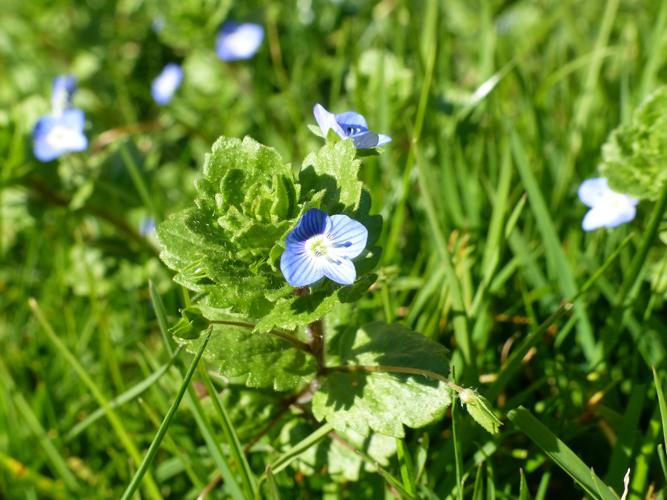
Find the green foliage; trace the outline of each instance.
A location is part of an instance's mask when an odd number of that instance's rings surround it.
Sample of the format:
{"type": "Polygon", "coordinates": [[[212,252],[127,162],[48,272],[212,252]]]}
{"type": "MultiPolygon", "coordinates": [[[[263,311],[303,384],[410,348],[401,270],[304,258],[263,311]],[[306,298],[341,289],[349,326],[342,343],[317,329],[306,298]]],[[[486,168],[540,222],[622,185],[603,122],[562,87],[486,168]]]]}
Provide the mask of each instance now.
{"type": "Polygon", "coordinates": [[[603,160],[600,166],[601,173],[609,179],[610,187],[619,192],[626,193],[641,199],[656,200],[667,186],[667,87],[661,87],[648,97],[634,113],[629,123],[621,125],[611,133],[602,150],[603,160]]]}
{"type": "MultiPolygon", "coordinates": [[[[414,428],[426,425],[441,417],[451,402],[449,390],[443,383],[420,376],[381,372],[347,372],[334,370],[328,373],[321,386],[314,395],[312,403],[313,413],[319,420],[326,419],[335,429],[345,432],[349,429],[363,436],[368,436],[371,430],[390,436],[404,437],[403,425],[414,428]]],[[[342,366],[384,366],[428,369],[443,376],[448,376],[449,366],[448,352],[445,348],[402,326],[372,323],[355,331],[347,330],[338,341],[342,344],[338,354],[342,366]]]]}
{"type": "MultiPolygon", "coordinates": [[[[230,378],[239,377],[243,383],[249,387],[260,388],[270,387],[277,391],[285,391],[301,387],[309,382],[315,374],[315,363],[312,357],[295,347],[286,340],[264,333],[253,333],[246,328],[224,325],[215,325],[210,341],[210,345],[205,352],[205,359],[221,373],[230,378]]],[[[201,338],[187,343],[188,348],[194,352],[203,340],[201,338]]]]}
{"type": "Polygon", "coordinates": [[[371,232],[370,243],[379,236],[381,218],[369,215],[370,203],[357,177],[360,162],[355,157],[355,148],[350,140],[325,145],[319,153],[308,156],[297,182],[289,164],[284,163],[275,151],[247,137],[243,140],[222,138],[214,144],[204,163],[202,177],[197,180],[195,206],[173,215],[157,227],[164,262],[177,272],[176,282],[204,296],[197,304],[206,318],[213,320],[236,316],[256,323],[256,332],[267,332],[274,328],[294,329],[323,317],[339,303],[358,296],[372,284],[373,276],[366,274],[375,266],[380,250],[373,246],[359,264],[359,280],[351,288],[342,288],[327,281],[307,295],[297,295],[285,282],[278,268],[286,236],[306,209],[316,207],[331,213],[348,213],[369,226],[371,232]]]}

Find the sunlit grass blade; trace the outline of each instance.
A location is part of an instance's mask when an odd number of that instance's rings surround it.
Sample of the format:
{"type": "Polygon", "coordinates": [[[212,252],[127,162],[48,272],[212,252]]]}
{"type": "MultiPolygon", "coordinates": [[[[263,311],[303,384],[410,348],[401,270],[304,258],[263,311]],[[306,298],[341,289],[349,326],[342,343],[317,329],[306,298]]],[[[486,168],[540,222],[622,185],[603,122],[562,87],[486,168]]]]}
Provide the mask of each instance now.
{"type": "Polygon", "coordinates": [[[202,366],[200,369],[200,373],[219,418],[219,422],[223,429],[232,454],[239,467],[242,480],[246,496],[251,498],[254,494],[256,489],[254,476],[246,458],[245,453],[230,419],[217,391],[214,386],[206,369],[202,366]]]}
{"type": "MultiPolygon", "coordinates": [[[[117,414],[109,407],[109,403],[107,399],[86,371],[81,365],[76,357],[69,350],[55,332],[43,314],[37,302],[34,298],[30,298],[28,302],[33,313],[52,343],[67,362],[71,366],[99,404],[105,410],[105,414],[121,443],[138,467],[141,462],[141,456],[136,445],[128,433],[117,414]]],[[[145,487],[147,493],[151,498],[158,499],[162,498],[156,483],[148,471],[146,475],[145,487]]]]}
{"type": "Polygon", "coordinates": [[[397,451],[397,455],[401,477],[405,490],[410,494],[414,494],[415,492],[414,471],[411,458],[403,439],[396,438],[397,451]]]}
{"type": "MultiPolygon", "coordinates": [[[[109,402],[109,408],[116,408],[132,400],[140,395],[161,378],[166,372],[172,364],[182,349],[180,347],[172,357],[169,362],[163,365],[149,376],[109,402]]],[[[105,414],[104,409],[99,408],[82,421],[76,425],[65,435],[64,440],[69,441],[73,439],[105,414]]]]}
{"type": "Polygon", "coordinates": [[[196,368],[202,356],[213,330],[209,330],[199,350],[191,363],[172,404],[167,412],[134,476],[128,485],[120,500],[129,500],[137,489],[148,469],[152,463],[174,415],[189,385],[196,368]]]}
{"type": "Polygon", "coordinates": [[[507,416],[512,423],[532,440],[565,472],[569,475],[591,496],[605,500],[618,500],[618,498],[590,469],[570,448],[553,434],[550,430],[522,406],[509,412],[507,416]]]}
{"type": "MultiPolygon", "coordinates": [[[[516,165],[527,193],[529,202],[536,220],[543,242],[550,273],[558,284],[561,292],[565,297],[572,297],[577,293],[578,289],[572,270],[565,255],[552,218],[534,174],[528,162],[523,144],[518,134],[514,133],[512,137],[512,149],[516,165]]],[[[594,364],[599,360],[600,351],[596,344],[589,318],[584,304],[577,304],[574,310],[577,319],[578,341],[589,363],[594,364]]]]}
{"type": "MultiPolygon", "coordinates": [[[[223,453],[219,442],[215,436],[213,429],[205,414],[202,406],[197,395],[189,385],[185,395],[186,401],[190,410],[205,441],[213,459],[223,479],[230,495],[234,498],[239,500],[244,498],[241,489],[226,460],[223,453]]],[[[170,337],[168,330],[168,323],[165,309],[161,298],[153,282],[149,282],[149,291],[154,310],[165,346],[170,355],[174,355],[173,341],[170,337]]]]}
{"type": "Polygon", "coordinates": [[[663,436],[663,440],[666,450],[667,448],[667,403],[664,395],[662,383],[657,371],[654,366],[652,368],[654,383],[655,387],[659,405],[659,409],[661,418],[661,427],[663,436]]]}
{"type": "Polygon", "coordinates": [[[520,481],[519,500],[532,500],[526,479],[523,469],[520,469],[520,481]]]}

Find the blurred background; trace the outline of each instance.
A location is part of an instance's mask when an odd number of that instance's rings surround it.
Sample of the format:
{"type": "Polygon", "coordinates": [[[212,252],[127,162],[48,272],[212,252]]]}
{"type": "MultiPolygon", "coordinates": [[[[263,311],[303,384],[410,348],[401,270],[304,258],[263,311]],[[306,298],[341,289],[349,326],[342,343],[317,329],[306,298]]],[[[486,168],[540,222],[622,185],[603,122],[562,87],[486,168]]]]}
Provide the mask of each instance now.
{"type": "MultiPolygon", "coordinates": [[[[365,115],[371,128],[394,138],[381,155],[365,157],[361,177],[373,196],[373,211],[384,216],[380,278],[355,313],[360,322],[381,319],[400,322],[466,356],[475,358],[479,374],[467,384],[493,396],[492,404],[503,412],[523,404],[620,493],[624,474],[631,467],[633,495],[660,499],[665,482],[656,448],[662,437],[651,366],[664,370],[667,273],[664,244],[652,251],[624,329],[600,359],[595,346],[636,248],[650,207],[641,205],[635,222],[616,230],[583,234],[580,221],[586,211],[575,195],[581,180],[595,175],[603,141],[665,77],[667,2],[646,0],[573,1],[399,0],[368,1],[320,0],[259,1],[171,0],[75,1],[3,0],[0,36],[0,498],[119,498],[173,399],[182,377],[164,347],[147,288],[152,280],[173,322],[184,299],[159,257],[152,224],[191,202],[194,180],[211,145],[220,136],[252,136],[297,165],[323,142],[308,129],[315,102],[336,113],[352,109],[365,115]],[[39,118],[49,113],[52,79],[61,74],[73,74],[78,82],[72,105],[84,111],[88,149],[44,163],[33,156],[32,131],[39,118]],[[492,387],[512,348],[582,286],[617,249],[619,253],[573,312],[552,323],[509,380],[492,387]],[[225,62],[216,56],[215,39],[222,24],[229,20],[259,23],[266,33],[258,52],[248,60],[225,62]],[[473,346],[461,346],[437,235],[452,251],[470,321],[473,346]],[[160,107],[151,96],[151,81],[171,62],[181,65],[184,79],[169,103],[160,107]],[[113,416],[99,409],[113,399],[113,416]]],[[[409,433],[404,442],[419,469],[419,498],[456,497],[457,471],[466,478],[465,497],[516,498],[522,483],[535,498],[576,498],[582,495],[567,474],[510,424],[494,438],[463,418],[459,423],[458,450],[453,449],[451,414],[442,421],[409,433]]],[[[316,427],[289,394],[247,389],[236,381],[214,377],[254,471],[262,473],[270,455],[293,444],[316,427]]],[[[301,498],[382,498],[396,494],[363,456],[329,442],[276,476],[278,491],[301,498]]],[[[153,498],[225,498],[212,452],[187,408],[180,408],[150,472],[153,498]]],[[[372,455],[387,469],[400,476],[394,443],[372,455]]],[[[214,413],[202,390],[203,414],[214,413]]],[[[211,415],[211,436],[223,435],[211,415]]]]}

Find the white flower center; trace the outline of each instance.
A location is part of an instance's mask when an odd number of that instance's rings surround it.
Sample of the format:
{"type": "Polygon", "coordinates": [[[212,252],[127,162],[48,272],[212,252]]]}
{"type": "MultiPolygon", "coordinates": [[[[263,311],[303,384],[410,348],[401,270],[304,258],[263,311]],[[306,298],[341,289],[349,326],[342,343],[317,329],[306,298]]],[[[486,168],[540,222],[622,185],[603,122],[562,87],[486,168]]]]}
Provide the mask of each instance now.
{"type": "Polygon", "coordinates": [[[61,125],[57,125],[51,129],[46,137],[46,141],[51,147],[56,148],[68,147],[72,143],[76,142],[77,133],[70,129],[61,125]]]}
{"type": "Polygon", "coordinates": [[[332,251],[334,247],[331,240],[324,235],[317,235],[306,240],[305,245],[306,251],[312,256],[318,258],[326,258],[331,255],[332,251]]]}

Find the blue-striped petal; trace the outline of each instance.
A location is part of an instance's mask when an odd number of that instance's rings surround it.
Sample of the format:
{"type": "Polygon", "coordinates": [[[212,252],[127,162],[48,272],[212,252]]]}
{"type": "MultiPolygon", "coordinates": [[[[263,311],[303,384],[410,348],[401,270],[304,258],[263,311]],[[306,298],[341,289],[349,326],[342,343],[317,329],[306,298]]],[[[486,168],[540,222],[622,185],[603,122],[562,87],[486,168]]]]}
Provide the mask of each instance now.
{"type": "Polygon", "coordinates": [[[379,139],[379,135],[375,132],[370,131],[366,131],[356,135],[351,136],[352,139],[356,147],[360,149],[365,149],[372,148],[378,146],[379,139]]]}
{"type": "Polygon", "coordinates": [[[356,270],[353,262],[348,259],[341,258],[334,260],[325,260],[322,264],[322,271],[325,276],[337,283],[344,285],[350,285],[356,280],[356,270]]]}
{"type": "Polygon", "coordinates": [[[286,241],[287,246],[300,242],[304,242],[311,237],[320,234],[324,234],[327,230],[328,225],[330,224],[328,215],[324,212],[318,209],[310,209],[302,216],[297,225],[289,234],[286,241]]]}
{"type": "Polygon", "coordinates": [[[359,222],[354,220],[347,216],[342,214],[338,214],[330,217],[331,223],[331,227],[326,235],[333,241],[335,249],[335,256],[337,257],[350,259],[358,256],[365,249],[368,236],[368,232],[365,226],[359,222]]]}
{"type": "Polygon", "coordinates": [[[282,274],[290,285],[296,287],[302,287],[310,285],[321,279],[324,275],[320,261],[306,253],[302,245],[293,245],[287,247],[281,258],[280,266],[282,274]]]}
{"type": "Polygon", "coordinates": [[[383,134],[379,134],[378,138],[378,142],[376,146],[379,147],[384,145],[392,141],[391,137],[390,137],[387,135],[383,134]]]}
{"type": "Polygon", "coordinates": [[[336,121],[343,130],[344,134],[349,137],[368,131],[368,125],[365,118],[360,114],[352,111],[348,111],[343,113],[337,114],[335,116],[336,121]]]}

